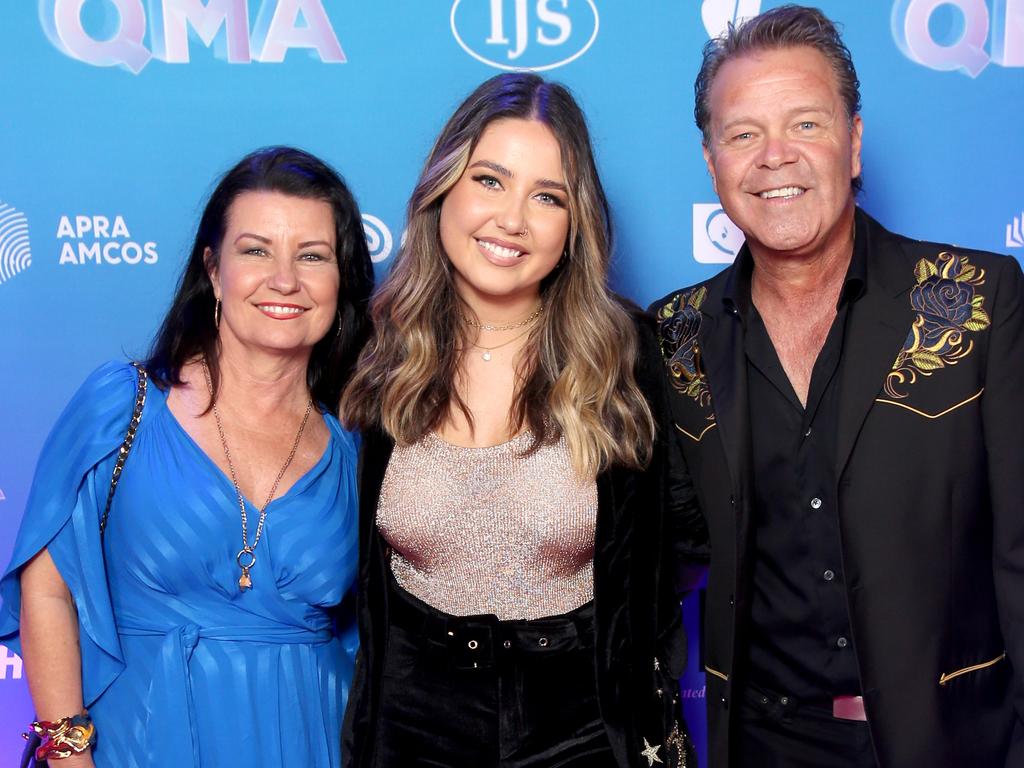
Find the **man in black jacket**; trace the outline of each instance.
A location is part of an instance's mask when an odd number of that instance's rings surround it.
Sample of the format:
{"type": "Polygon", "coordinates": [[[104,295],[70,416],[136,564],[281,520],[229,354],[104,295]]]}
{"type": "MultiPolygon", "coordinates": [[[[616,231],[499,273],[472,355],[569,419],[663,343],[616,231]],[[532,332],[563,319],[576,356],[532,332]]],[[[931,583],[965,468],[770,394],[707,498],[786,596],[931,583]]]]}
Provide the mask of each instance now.
{"type": "Polygon", "coordinates": [[[677,478],[691,473],[708,523],[712,556],[706,607],[705,649],[711,766],[883,766],[1024,766],[1022,667],[1024,658],[1024,278],[1012,258],[894,236],[856,207],[862,133],[857,74],[834,25],[817,10],[788,6],[768,11],[708,45],[696,86],[696,115],[712,180],[726,212],[747,237],[735,264],[704,284],[670,294],[654,304],[672,396],[677,478]]]}

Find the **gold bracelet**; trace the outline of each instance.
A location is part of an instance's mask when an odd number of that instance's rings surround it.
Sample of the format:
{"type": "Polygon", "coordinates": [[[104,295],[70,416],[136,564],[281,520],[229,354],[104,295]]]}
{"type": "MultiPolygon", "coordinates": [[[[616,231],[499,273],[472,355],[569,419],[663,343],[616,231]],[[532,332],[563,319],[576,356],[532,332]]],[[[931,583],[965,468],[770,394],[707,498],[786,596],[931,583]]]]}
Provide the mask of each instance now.
{"type": "MultiPolygon", "coordinates": [[[[43,741],[34,753],[37,761],[65,758],[85,751],[96,743],[96,728],[86,710],[80,714],[62,718],[56,721],[34,721],[29,726],[43,741]]],[[[25,738],[29,738],[27,734],[23,734],[25,738]]]]}

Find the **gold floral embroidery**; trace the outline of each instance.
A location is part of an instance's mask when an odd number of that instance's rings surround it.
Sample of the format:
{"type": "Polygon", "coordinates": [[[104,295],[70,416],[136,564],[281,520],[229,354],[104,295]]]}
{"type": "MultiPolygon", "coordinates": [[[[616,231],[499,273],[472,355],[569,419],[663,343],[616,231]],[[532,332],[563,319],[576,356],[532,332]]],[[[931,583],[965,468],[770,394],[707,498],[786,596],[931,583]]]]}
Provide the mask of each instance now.
{"type": "Polygon", "coordinates": [[[896,399],[907,397],[906,387],[916,382],[918,375],[929,376],[935,371],[956,364],[971,353],[974,342],[965,335],[989,328],[990,318],[984,307],[984,297],[975,290],[984,284],[984,272],[971,265],[966,257],[942,251],[934,262],[922,258],[914,268],[917,285],[911,290],[911,305],[917,313],[907,338],[884,384],[885,393],[896,399]]]}
{"type": "Polygon", "coordinates": [[[657,312],[660,346],[671,376],[671,380],[675,389],[694,400],[702,407],[710,404],[711,394],[701,364],[698,334],[701,323],[700,307],[707,295],[707,287],[701,286],[676,295],[657,312]]]}

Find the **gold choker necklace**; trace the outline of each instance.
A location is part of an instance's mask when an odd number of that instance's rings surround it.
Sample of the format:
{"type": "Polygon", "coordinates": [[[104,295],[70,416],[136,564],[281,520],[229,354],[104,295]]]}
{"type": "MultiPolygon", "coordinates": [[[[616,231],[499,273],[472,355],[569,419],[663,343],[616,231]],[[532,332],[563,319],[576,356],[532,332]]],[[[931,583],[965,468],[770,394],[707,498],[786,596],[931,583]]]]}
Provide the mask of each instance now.
{"type": "Polygon", "coordinates": [[[464,322],[471,326],[483,331],[498,331],[511,330],[525,326],[535,320],[542,312],[544,308],[544,304],[540,304],[536,310],[523,320],[518,322],[502,325],[483,324],[463,314],[461,316],[464,322]]]}

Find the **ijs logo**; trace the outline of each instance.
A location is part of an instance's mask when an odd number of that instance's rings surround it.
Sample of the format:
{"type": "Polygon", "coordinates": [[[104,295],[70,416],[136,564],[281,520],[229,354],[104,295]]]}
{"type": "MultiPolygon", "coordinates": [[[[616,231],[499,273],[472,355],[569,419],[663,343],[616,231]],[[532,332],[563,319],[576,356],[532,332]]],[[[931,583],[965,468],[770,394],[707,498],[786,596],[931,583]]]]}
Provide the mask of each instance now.
{"type": "Polygon", "coordinates": [[[565,65],[585,54],[597,37],[599,29],[599,16],[594,0],[455,0],[451,8],[450,21],[452,33],[459,44],[470,56],[490,66],[504,70],[544,71],[565,65]]]}
{"type": "Polygon", "coordinates": [[[1006,235],[1005,246],[1008,248],[1024,248],[1024,209],[1019,216],[1013,216],[1011,222],[1006,225],[1006,235]]]}
{"type": "Polygon", "coordinates": [[[700,263],[732,263],[744,241],[744,235],[728,217],[719,204],[698,203],[693,205],[693,258],[700,263]]]}
{"type": "MultiPolygon", "coordinates": [[[[0,201],[0,285],[26,269],[31,265],[32,258],[29,237],[28,220],[24,213],[7,204],[0,201]]],[[[0,491],[0,500],[2,500],[2,491],[0,491]]]]}
{"type": "Polygon", "coordinates": [[[1024,67],[1024,0],[991,0],[991,15],[986,0],[895,0],[891,17],[892,34],[899,49],[910,60],[938,71],[958,71],[975,78],[993,61],[1005,67],[1024,67]],[[991,31],[991,56],[984,48],[991,31]]]}
{"type": "Polygon", "coordinates": [[[123,215],[116,215],[112,218],[104,215],[62,215],[59,221],[56,237],[62,240],[59,265],[83,265],[87,263],[119,265],[155,264],[159,257],[156,242],[148,241],[143,243],[133,240],[123,215]]]}
{"type": "Polygon", "coordinates": [[[703,0],[701,8],[701,17],[709,38],[714,39],[725,33],[730,23],[737,25],[743,20],[757,16],[760,12],[761,0],[703,0]]]}
{"type": "Polygon", "coordinates": [[[39,14],[43,28],[53,46],[70,57],[94,66],[122,66],[137,75],[154,56],[168,63],[189,63],[189,39],[197,37],[206,47],[214,45],[216,56],[232,63],[281,63],[290,48],[303,48],[315,51],[323,63],[344,63],[346,58],[321,0],[262,0],[250,34],[248,0],[173,0],[149,1],[149,19],[143,0],[39,0],[39,14]],[[146,48],[147,20],[150,24],[150,48],[146,48]]]}
{"type": "Polygon", "coordinates": [[[393,237],[387,225],[378,217],[364,213],[362,215],[364,232],[371,258],[373,263],[380,263],[388,259],[393,247],[393,237]]]}

